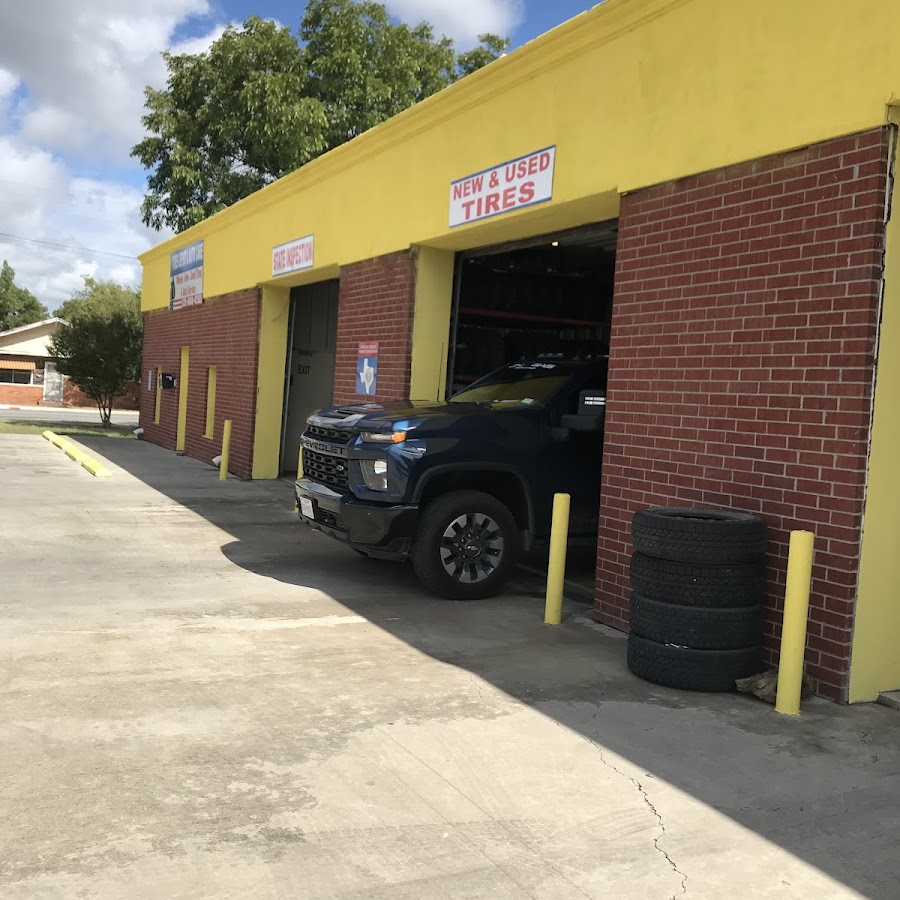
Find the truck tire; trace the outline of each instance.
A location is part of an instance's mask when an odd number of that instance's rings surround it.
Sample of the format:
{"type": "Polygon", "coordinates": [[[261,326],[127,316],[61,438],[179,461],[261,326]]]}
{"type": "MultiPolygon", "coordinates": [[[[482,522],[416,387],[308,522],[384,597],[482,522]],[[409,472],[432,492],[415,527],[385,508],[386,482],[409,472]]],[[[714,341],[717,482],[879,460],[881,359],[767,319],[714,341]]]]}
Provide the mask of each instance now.
{"type": "Polygon", "coordinates": [[[761,644],[763,623],[761,605],[719,609],[679,606],[649,599],[635,593],[630,600],[630,628],[632,633],[652,641],[696,649],[723,650],[746,648],[761,644]]]}
{"type": "Polygon", "coordinates": [[[642,679],[663,686],[703,692],[722,692],[735,691],[735,680],[759,673],[763,667],[759,647],[724,650],[700,650],[666,644],[646,639],[631,632],[628,639],[627,664],[630,671],[642,679]]]}
{"type": "Polygon", "coordinates": [[[756,516],[744,512],[704,509],[656,507],[637,511],[633,517],[632,534],[635,549],[642,554],[660,559],[721,565],[750,563],[763,559],[767,545],[767,529],[765,523],[756,516]]]}
{"type": "Polygon", "coordinates": [[[765,567],[763,562],[743,564],[719,565],[707,565],[666,560],[635,553],[631,559],[631,586],[636,593],[648,599],[682,606],[720,609],[752,606],[763,602],[765,590],[765,567]]]}
{"type": "Polygon", "coordinates": [[[478,491],[460,490],[440,496],[427,505],[420,517],[417,537],[412,552],[412,561],[416,574],[423,585],[434,594],[452,600],[478,600],[497,594],[515,565],[520,549],[521,539],[517,524],[507,507],[494,497],[478,491]]]}

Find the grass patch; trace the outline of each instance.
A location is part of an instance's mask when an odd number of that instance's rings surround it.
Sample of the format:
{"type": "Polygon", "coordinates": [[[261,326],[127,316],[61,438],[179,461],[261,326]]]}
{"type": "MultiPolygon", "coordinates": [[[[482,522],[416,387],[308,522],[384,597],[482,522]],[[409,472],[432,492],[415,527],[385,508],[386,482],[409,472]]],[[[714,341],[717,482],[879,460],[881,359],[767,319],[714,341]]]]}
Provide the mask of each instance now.
{"type": "Polygon", "coordinates": [[[134,439],[133,431],[136,425],[112,425],[108,428],[104,428],[99,424],[75,423],[24,421],[8,420],[0,418],[0,434],[33,435],[40,435],[46,430],[50,430],[57,434],[75,437],[80,436],[99,436],[115,438],[134,439]]]}

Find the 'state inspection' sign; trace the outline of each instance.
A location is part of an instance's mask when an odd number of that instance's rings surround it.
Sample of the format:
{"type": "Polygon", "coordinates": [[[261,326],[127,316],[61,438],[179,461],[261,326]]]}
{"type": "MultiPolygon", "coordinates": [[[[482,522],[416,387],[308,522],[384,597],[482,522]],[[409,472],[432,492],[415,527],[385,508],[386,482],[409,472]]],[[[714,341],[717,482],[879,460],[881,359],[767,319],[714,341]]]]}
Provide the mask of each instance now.
{"type": "Polygon", "coordinates": [[[201,240],[172,253],[170,259],[170,310],[176,310],[203,303],[203,282],[204,244],[201,240]]]}
{"type": "Polygon", "coordinates": [[[452,182],[450,189],[450,203],[449,226],[454,227],[548,201],[552,198],[556,146],[552,146],[452,182]]]}
{"type": "Polygon", "coordinates": [[[275,247],[272,253],[272,277],[310,268],[314,265],[314,238],[312,234],[301,238],[275,247]]]}

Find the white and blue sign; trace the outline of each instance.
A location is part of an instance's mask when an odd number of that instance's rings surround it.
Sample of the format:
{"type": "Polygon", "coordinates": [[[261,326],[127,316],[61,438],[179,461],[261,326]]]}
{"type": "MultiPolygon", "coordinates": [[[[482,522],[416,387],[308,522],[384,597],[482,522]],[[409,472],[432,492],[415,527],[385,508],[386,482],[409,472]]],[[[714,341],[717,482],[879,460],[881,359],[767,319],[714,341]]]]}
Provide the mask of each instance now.
{"type": "Polygon", "coordinates": [[[378,360],[377,356],[373,357],[363,357],[358,357],[356,388],[356,395],[374,395],[377,391],[377,380],[378,360]]]}
{"type": "Polygon", "coordinates": [[[170,257],[170,310],[176,310],[203,303],[203,281],[204,245],[202,239],[172,253],[170,257]]]}

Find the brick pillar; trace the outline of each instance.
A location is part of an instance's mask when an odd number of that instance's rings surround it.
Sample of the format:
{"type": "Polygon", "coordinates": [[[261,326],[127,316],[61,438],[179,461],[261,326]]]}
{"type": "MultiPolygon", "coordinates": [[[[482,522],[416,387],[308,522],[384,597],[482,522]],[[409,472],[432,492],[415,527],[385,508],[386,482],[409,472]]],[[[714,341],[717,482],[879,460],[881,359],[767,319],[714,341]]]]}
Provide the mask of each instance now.
{"type": "Polygon", "coordinates": [[[630,521],[635,509],[652,505],[731,507],[760,514],[770,527],[765,640],[769,664],[777,662],[789,531],[806,527],[818,536],[806,661],[822,695],[846,700],[858,568],[879,307],[888,162],[887,130],[879,129],[636,192],[623,198],[619,232],[598,555],[596,615],[602,622],[627,628],[630,521]]]}
{"type": "Polygon", "coordinates": [[[171,449],[175,447],[179,393],[177,389],[163,391],[160,424],[154,424],[155,390],[147,390],[147,372],[152,368],[178,375],[180,367],[180,347],[191,347],[185,454],[208,462],[220,452],[224,419],[232,418],[231,471],[242,477],[251,478],[256,397],[258,352],[259,290],[253,288],[206,300],[202,305],[176,311],[158,310],[145,313],[142,378],[140,390],[140,423],[144,430],[144,439],[171,449]],[[211,439],[204,437],[206,416],[207,366],[217,366],[217,387],[214,434],[211,439]]]}
{"type": "Polygon", "coordinates": [[[416,259],[412,251],[400,251],[341,268],[334,398],[337,403],[373,400],[384,401],[406,399],[409,395],[411,356],[411,340],[415,293],[416,259]],[[362,397],[355,394],[358,351],[359,342],[379,342],[377,393],[373,396],[362,397]]]}

